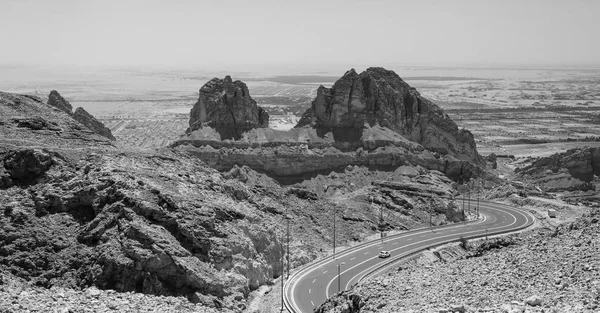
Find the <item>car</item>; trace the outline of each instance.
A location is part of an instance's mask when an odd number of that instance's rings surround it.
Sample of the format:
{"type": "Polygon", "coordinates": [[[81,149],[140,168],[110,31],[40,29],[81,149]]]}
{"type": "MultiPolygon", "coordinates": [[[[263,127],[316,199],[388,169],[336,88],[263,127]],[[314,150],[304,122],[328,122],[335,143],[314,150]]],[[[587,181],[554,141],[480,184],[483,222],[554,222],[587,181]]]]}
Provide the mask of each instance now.
{"type": "Polygon", "coordinates": [[[386,258],[391,256],[390,252],[388,251],[380,251],[379,254],[379,258],[386,258]]]}

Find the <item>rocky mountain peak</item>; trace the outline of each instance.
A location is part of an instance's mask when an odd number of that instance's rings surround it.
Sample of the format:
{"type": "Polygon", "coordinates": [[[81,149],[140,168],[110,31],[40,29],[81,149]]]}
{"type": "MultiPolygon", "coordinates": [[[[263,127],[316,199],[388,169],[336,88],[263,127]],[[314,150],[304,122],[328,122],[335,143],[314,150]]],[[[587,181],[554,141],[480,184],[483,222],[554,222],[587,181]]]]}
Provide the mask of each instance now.
{"type": "Polygon", "coordinates": [[[419,92],[404,81],[395,72],[379,67],[371,67],[359,74],[353,69],[349,70],[330,88],[320,86],[311,107],[306,111],[296,127],[313,127],[328,132],[354,133],[360,138],[360,129],[377,125],[391,129],[410,140],[421,144],[430,150],[450,154],[459,158],[474,161],[479,164],[483,163],[483,159],[477,152],[473,136],[468,130],[460,130],[457,126],[442,109],[427,99],[421,96],[419,92]]]}
{"type": "Polygon", "coordinates": [[[223,139],[239,139],[244,132],[256,128],[267,128],[269,121],[269,115],[263,108],[258,106],[255,101],[250,95],[247,85],[240,81],[232,81],[231,76],[225,76],[225,79],[213,78],[199,89],[199,99],[192,109],[190,115],[188,134],[205,126],[214,128],[220,134],[223,139]]]}
{"type": "Polygon", "coordinates": [[[68,114],[72,114],[72,105],[65,99],[55,90],[52,90],[49,95],[48,99],[47,104],[59,109],[59,110],[63,111],[68,114]]]}

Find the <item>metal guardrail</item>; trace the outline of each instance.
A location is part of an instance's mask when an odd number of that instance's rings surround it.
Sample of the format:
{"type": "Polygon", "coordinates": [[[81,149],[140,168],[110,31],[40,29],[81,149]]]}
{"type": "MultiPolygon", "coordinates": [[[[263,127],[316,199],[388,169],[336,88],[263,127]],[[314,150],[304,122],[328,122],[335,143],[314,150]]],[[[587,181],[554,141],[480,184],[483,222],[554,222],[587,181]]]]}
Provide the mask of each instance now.
{"type": "MultiPolygon", "coordinates": [[[[299,275],[317,266],[334,259],[334,255],[330,255],[311,263],[306,264],[297,270],[285,281],[283,291],[283,303],[288,312],[297,313],[302,313],[294,308],[289,298],[289,286],[297,279],[299,275]]],[[[432,245],[419,248],[409,253],[393,259],[386,263],[371,270],[361,277],[358,282],[384,268],[415,254],[432,247],[438,246],[452,242],[459,241],[460,237],[432,245]]],[[[480,235],[475,235],[463,237],[467,239],[471,239],[502,234],[516,232],[524,229],[532,225],[535,219],[530,213],[520,209],[509,207],[532,217],[532,222],[526,224],[514,229],[497,231],[480,235]]],[[[364,242],[337,253],[335,257],[348,254],[360,248],[379,241],[378,238],[373,240],[364,242]]],[[[430,227],[425,227],[416,229],[386,237],[390,239],[408,234],[430,229],[430,227]]],[[[434,229],[443,229],[457,226],[457,224],[448,224],[434,227],[434,229]]],[[[505,204],[481,200],[480,203],[488,203],[507,206],[505,204]]],[[[474,220],[472,221],[462,222],[462,225],[480,222],[480,220],[474,220]]]]}

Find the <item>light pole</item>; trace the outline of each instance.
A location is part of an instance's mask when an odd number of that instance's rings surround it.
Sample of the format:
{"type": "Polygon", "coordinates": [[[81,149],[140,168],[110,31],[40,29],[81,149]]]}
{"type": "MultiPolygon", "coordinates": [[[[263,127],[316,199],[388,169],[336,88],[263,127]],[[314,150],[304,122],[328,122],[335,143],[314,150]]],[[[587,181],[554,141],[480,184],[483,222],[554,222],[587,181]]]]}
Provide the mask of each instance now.
{"type": "Polygon", "coordinates": [[[471,211],[470,208],[470,203],[471,187],[471,182],[470,180],[468,184],[467,182],[467,186],[468,192],[467,190],[468,198],[468,208],[467,212],[471,213],[469,212],[471,211]]]}
{"type": "Polygon", "coordinates": [[[431,218],[429,219],[430,223],[430,228],[432,228],[432,215],[433,207],[430,207],[429,214],[430,212],[429,216],[431,218]]]}
{"type": "Polygon", "coordinates": [[[477,218],[479,218],[479,209],[480,211],[479,204],[480,198],[481,184],[481,180],[478,180],[477,185],[477,218]]]}
{"type": "Polygon", "coordinates": [[[465,190],[464,185],[461,184],[461,191],[462,203],[462,207],[463,219],[465,216],[465,201],[464,192],[465,190]]]}
{"type": "Polygon", "coordinates": [[[287,263],[287,278],[289,278],[290,266],[290,221],[291,217],[290,215],[286,215],[287,223],[287,251],[286,255],[287,263]]]}
{"type": "Polygon", "coordinates": [[[283,255],[284,251],[283,245],[284,244],[280,243],[280,249],[282,254],[281,263],[282,268],[281,269],[281,277],[280,275],[281,283],[281,312],[283,312],[284,306],[284,259],[283,255]]]}
{"type": "Polygon", "coordinates": [[[340,262],[342,263],[338,263],[338,293],[340,292],[341,286],[341,279],[340,281],[341,275],[341,271],[340,269],[341,265],[345,265],[345,262],[340,262]]]}
{"type": "Polygon", "coordinates": [[[334,206],[333,223],[333,257],[335,258],[336,239],[336,206],[334,206]]]}
{"type": "Polygon", "coordinates": [[[379,220],[380,228],[380,236],[382,239],[383,241],[383,214],[382,210],[383,206],[380,206],[380,222],[379,220]]]}

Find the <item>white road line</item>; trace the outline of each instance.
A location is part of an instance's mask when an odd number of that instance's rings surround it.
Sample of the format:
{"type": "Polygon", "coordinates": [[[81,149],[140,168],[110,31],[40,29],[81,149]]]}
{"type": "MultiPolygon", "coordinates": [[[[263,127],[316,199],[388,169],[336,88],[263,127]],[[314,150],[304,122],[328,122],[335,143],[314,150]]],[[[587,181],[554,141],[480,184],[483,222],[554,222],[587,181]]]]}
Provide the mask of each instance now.
{"type": "Polygon", "coordinates": [[[309,289],[309,294],[311,294],[312,289],[309,289]]]}
{"type": "Polygon", "coordinates": [[[314,303],[311,299],[311,303],[314,308],[315,304],[314,303]]]}
{"type": "MultiPolygon", "coordinates": [[[[294,275],[295,276],[292,282],[289,287],[286,287],[287,291],[286,294],[290,292],[293,293],[295,288],[300,280],[311,272],[310,266],[294,275]]],[[[389,238],[395,240],[400,240],[410,236],[414,236],[417,234],[425,232],[431,232],[431,229],[419,229],[421,230],[410,231],[406,233],[402,233],[389,238]]],[[[349,249],[351,251],[342,251],[342,255],[343,254],[355,253],[363,249],[366,249],[374,246],[374,244],[368,242],[363,245],[357,249],[353,251],[349,249]]],[[[317,266],[313,270],[326,266],[331,263],[335,262],[335,258],[324,262],[319,262],[317,266]]],[[[474,224],[483,224],[487,221],[488,217],[486,214],[482,214],[482,219],[474,222],[474,224]]],[[[445,231],[454,229],[464,227],[464,225],[459,225],[455,225],[438,230],[439,231],[445,231]]],[[[296,303],[296,299],[292,296],[289,300],[290,304],[293,308],[298,309],[298,304],[296,303]]],[[[528,219],[530,218],[531,214],[526,214],[528,219]]],[[[507,206],[500,206],[506,210],[507,206]]],[[[408,241],[412,240],[412,238],[407,238],[408,241]]],[[[311,302],[314,307],[314,303],[311,300],[311,302]]],[[[327,288],[326,291],[327,299],[328,297],[327,293],[327,288]]],[[[532,216],[531,219],[535,219],[532,216]]],[[[494,208],[493,206],[490,207],[494,208]]]]}
{"type": "MultiPolygon", "coordinates": [[[[351,282],[359,277],[365,276],[361,274],[368,272],[370,269],[366,269],[359,273],[360,274],[355,275],[349,279],[345,287],[347,289],[351,282]]],[[[504,211],[503,213],[507,213],[507,214],[512,216],[514,220],[510,225],[505,226],[501,226],[489,228],[491,230],[499,229],[512,226],[516,223],[517,219],[514,215],[508,212],[504,211]]],[[[454,234],[449,234],[451,235],[442,236],[434,238],[428,239],[427,241],[440,239],[454,236],[454,234]]],[[[360,263],[350,267],[344,272],[349,271],[358,266],[368,261],[367,260],[360,263]]],[[[465,232],[462,234],[466,235],[466,234],[479,232],[481,230],[474,230],[476,231],[465,232]]],[[[326,293],[328,294],[329,285],[336,279],[332,279],[327,286],[326,293]]],[[[412,246],[419,243],[417,242],[404,247],[412,246]]],[[[412,249],[412,251],[419,251],[420,247],[415,249],[412,249]]],[[[391,252],[392,252],[398,249],[392,249],[391,252]]],[[[359,282],[361,278],[358,278],[359,282]]],[[[397,248],[400,249],[402,248],[397,248]]]]}
{"type": "Polygon", "coordinates": [[[367,251],[367,252],[364,253],[365,255],[371,253],[367,251]]]}
{"type": "Polygon", "coordinates": [[[356,257],[353,257],[349,260],[353,260],[357,258],[356,257]]]}
{"type": "Polygon", "coordinates": [[[311,282],[314,284],[316,280],[316,278],[311,282]]]}
{"type": "Polygon", "coordinates": [[[322,273],[325,274],[327,273],[327,270],[326,270],[322,273]]]}

